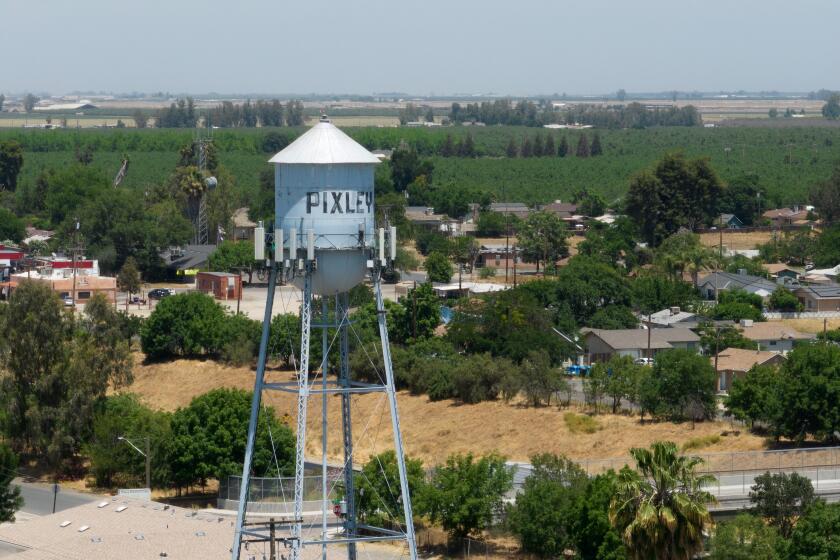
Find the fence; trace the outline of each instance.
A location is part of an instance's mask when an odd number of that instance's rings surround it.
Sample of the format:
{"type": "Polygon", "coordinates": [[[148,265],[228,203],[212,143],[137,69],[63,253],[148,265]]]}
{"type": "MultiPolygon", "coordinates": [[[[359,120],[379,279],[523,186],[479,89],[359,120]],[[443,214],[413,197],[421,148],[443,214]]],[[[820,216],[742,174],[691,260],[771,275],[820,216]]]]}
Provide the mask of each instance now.
{"type": "MultiPolygon", "coordinates": [[[[840,447],[829,447],[762,451],[734,452],[696,453],[686,452],[690,455],[700,457],[704,462],[699,471],[713,473],[737,472],[753,470],[762,472],[775,469],[789,471],[811,467],[831,466],[840,464],[840,447]]],[[[578,463],[590,475],[596,475],[611,469],[619,470],[626,464],[633,464],[632,458],[628,457],[622,457],[593,460],[583,460],[578,463]]]]}
{"type": "Polygon", "coordinates": [[[778,320],[779,319],[812,319],[835,318],[840,317],[840,311],[805,312],[774,312],[766,311],[762,313],[766,319],[778,320]]]}
{"type": "MultiPolygon", "coordinates": [[[[294,505],[294,478],[271,478],[251,477],[248,498],[248,510],[255,513],[292,513],[294,505]]],[[[304,477],[303,499],[304,503],[304,512],[315,512],[319,514],[323,511],[322,494],[322,477],[318,475],[304,477]]],[[[239,501],[241,488],[241,476],[230,476],[220,482],[218,494],[218,508],[223,509],[236,509],[239,501]]],[[[329,493],[328,500],[338,497],[338,482],[343,474],[335,469],[331,469],[331,473],[327,478],[327,485],[329,493]]]]}

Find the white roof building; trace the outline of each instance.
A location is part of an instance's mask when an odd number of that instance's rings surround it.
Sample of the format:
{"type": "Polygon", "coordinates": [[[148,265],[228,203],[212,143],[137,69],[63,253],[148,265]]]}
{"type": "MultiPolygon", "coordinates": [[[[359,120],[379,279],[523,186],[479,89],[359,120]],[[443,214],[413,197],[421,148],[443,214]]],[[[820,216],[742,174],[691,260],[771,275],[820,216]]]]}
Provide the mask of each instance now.
{"type": "Polygon", "coordinates": [[[321,164],[325,165],[342,164],[378,164],[381,160],[371,153],[331,123],[323,121],[315,125],[280,152],[274,155],[268,162],[278,164],[297,164],[306,165],[321,164]]]}

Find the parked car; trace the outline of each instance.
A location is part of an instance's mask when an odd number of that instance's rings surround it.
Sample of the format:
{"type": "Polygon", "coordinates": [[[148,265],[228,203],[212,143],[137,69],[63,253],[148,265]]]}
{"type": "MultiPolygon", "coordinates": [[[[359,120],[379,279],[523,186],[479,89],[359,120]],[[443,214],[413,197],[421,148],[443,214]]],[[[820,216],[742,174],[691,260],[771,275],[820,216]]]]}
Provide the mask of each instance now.
{"type": "Polygon", "coordinates": [[[63,298],[64,307],[72,307],[74,306],[74,302],[73,298],[69,297],[67,297],[63,298]]]}
{"type": "Polygon", "coordinates": [[[591,367],[586,365],[581,365],[574,364],[567,366],[566,371],[567,375],[578,376],[585,376],[589,374],[591,367]]]}
{"type": "Polygon", "coordinates": [[[151,299],[161,299],[175,294],[174,290],[167,288],[156,288],[148,292],[148,297],[151,299]]]}
{"type": "Polygon", "coordinates": [[[654,360],[651,358],[641,357],[643,358],[638,358],[634,360],[634,364],[639,365],[649,366],[653,366],[654,360]]]}

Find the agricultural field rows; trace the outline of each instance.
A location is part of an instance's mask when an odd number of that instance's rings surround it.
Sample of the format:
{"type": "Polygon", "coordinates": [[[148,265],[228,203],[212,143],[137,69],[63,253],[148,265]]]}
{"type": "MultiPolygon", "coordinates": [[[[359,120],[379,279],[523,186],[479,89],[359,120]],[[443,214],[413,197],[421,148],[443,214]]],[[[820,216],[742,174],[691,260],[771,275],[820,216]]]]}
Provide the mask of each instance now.
{"type": "MultiPolygon", "coordinates": [[[[504,158],[505,151],[512,138],[517,145],[527,136],[554,134],[556,143],[565,135],[573,153],[581,133],[591,138],[596,131],[549,131],[529,127],[456,127],[437,129],[376,128],[346,128],[347,132],[370,149],[393,148],[405,140],[435,163],[434,183],[471,192],[491,191],[499,198],[535,203],[568,198],[576,191],[586,187],[613,202],[624,194],[631,176],[653,165],[665,152],[680,150],[693,157],[706,156],[725,182],[745,173],[756,174],[770,204],[802,202],[810,186],[828,177],[832,167],[840,161],[840,129],[811,127],[793,128],[656,128],[641,130],[599,130],[604,151],[602,156],[587,158],[568,157],[504,158]],[[473,159],[436,156],[448,133],[457,141],[470,133],[480,156],[473,159]]],[[[0,129],[0,141],[14,138],[23,144],[26,156],[21,181],[33,181],[41,169],[72,163],[76,146],[90,146],[95,154],[93,164],[110,176],[117,171],[123,153],[132,159],[125,186],[137,187],[162,181],[174,168],[179,148],[194,139],[194,131],[163,129],[133,130],[40,130],[0,129]]],[[[279,129],[227,129],[214,132],[221,162],[232,172],[239,186],[248,191],[256,186],[259,174],[273,150],[264,142],[269,134],[279,135],[287,143],[304,129],[283,128],[279,129]]]]}

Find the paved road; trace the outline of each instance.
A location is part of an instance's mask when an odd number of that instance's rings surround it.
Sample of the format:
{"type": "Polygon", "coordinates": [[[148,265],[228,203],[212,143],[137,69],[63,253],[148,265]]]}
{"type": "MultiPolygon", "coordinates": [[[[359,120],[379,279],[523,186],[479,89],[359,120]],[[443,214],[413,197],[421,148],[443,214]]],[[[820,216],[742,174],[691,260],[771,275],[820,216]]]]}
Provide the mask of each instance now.
{"type": "MultiPolygon", "coordinates": [[[[52,485],[26,483],[17,478],[13,482],[21,488],[21,494],[24,499],[24,505],[21,509],[22,512],[37,515],[46,515],[52,513],[53,501],[52,485]]],[[[61,488],[56,498],[56,512],[61,511],[91,502],[103,499],[100,495],[81,493],[61,488]]]]}

